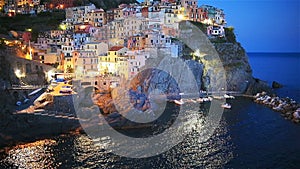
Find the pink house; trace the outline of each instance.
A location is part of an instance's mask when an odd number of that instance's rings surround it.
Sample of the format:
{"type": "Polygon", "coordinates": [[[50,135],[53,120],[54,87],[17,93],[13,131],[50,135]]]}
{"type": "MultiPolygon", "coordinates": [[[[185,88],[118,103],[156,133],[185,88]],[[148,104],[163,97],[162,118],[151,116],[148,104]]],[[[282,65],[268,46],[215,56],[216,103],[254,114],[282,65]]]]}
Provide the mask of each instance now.
{"type": "Polygon", "coordinates": [[[32,35],[31,37],[31,32],[25,31],[27,32],[23,32],[22,37],[23,41],[27,43],[29,43],[29,40],[30,42],[32,35]]]}

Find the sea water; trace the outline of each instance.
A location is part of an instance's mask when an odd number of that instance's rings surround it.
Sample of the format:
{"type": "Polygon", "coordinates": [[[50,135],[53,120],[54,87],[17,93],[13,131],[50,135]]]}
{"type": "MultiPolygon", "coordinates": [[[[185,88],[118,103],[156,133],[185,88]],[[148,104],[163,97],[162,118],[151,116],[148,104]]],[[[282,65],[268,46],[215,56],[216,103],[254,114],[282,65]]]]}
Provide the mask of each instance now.
{"type": "MultiPolygon", "coordinates": [[[[68,136],[61,136],[46,140],[41,140],[33,144],[29,144],[9,150],[8,154],[1,156],[0,163],[0,168],[20,167],[21,168],[147,168],[242,168],[299,168],[300,158],[300,125],[285,119],[277,112],[275,112],[265,106],[253,103],[250,99],[242,98],[238,98],[230,101],[233,109],[224,111],[223,116],[218,127],[211,138],[204,142],[199,141],[201,136],[198,132],[191,132],[184,141],[163,154],[149,158],[135,159],[122,157],[115,155],[100,147],[93,144],[87,135],[68,136]]],[[[284,85],[282,89],[275,90],[282,97],[288,96],[299,101],[299,54],[271,54],[265,53],[253,54],[249,53],[249,58],[253,71],[255,77],[266,80],[269,83],[276,81],[284,85]]],[[[128,150],[134,149],[137,147],[128,147],[128,150]]]]}

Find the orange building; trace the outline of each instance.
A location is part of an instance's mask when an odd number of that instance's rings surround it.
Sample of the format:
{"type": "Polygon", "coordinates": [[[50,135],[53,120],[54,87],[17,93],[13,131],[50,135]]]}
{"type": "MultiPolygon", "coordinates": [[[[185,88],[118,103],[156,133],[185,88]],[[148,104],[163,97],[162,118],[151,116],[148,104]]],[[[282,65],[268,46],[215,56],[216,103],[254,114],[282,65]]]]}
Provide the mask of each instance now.
{"type": "Polygon", "coordinates": [[[47,8],[54,9],[52,8],[62,9],[69,8],[74,6],[74,0],[51,0],[50,3],[47,4],[47,8]]]}

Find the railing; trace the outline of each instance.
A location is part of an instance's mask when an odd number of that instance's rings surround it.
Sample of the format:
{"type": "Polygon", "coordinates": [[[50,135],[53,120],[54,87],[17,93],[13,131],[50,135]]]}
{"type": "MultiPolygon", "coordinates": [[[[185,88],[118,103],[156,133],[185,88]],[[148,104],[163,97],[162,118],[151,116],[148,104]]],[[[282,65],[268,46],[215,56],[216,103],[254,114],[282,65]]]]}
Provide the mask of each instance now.
{"type": "Polygon", "coordinates": [[[20,90],[24,89],[22,90],[27,89],[27,90],[32,89],[45,88],[48,86],[46,85],[25,85],[27,86],[21,85],[13,85],[9,88],[7,89],[12,90],[20,90]]]}

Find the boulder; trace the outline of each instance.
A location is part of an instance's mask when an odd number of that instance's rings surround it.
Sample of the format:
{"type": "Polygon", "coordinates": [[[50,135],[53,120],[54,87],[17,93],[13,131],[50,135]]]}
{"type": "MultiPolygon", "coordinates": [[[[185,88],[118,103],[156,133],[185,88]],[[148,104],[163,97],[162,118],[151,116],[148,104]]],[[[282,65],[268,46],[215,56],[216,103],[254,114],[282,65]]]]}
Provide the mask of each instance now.
{"type": "Polygon", "coordinates": [[[272,88],[282,88],[283,86],[283,85],[275,81],[273,81],[272,84],[272,88]]]}

